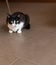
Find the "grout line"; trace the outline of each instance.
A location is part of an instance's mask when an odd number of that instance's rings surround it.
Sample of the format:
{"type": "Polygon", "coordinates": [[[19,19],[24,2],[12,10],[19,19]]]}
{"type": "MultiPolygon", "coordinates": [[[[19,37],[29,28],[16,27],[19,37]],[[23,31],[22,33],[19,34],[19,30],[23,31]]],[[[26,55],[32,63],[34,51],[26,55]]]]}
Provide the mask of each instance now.
{"type": "Polygon", "coordinates": [[[16,59],[11,63],[9,64],[12,65],[19,60],[25,60],[35,65],[40,65],[40,64],[36,62],[25,58],[20,57],[16,57],[18,58],[16,59]]]}
{"type": "Polygon", "coordinates": [[[17,60],[19,60],[17,57],[14,61],[9,64],[9,65],[13,65],[17,60]]]}
{"type": "Polygon", "coordinates": [[[18,57],[18,60],[20,58],[21,60],[25,60],[35,65],[40,65],[40,64],[34,61],[27,59],[27,58],[18,57]]]}

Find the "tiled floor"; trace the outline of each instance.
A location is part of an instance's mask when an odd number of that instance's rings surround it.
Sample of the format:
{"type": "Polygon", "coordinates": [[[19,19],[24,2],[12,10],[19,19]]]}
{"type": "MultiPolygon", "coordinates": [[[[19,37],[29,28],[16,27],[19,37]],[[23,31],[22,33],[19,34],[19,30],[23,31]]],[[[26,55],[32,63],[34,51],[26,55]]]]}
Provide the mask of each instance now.
{"type": "Polygon", "coordinates": [[[56,65],[56,3],[10,3],[10,5],[12,12],[19,11],[21,11],[25,13],[29,14],[30,18],[31,25],[31,29],[29,30],[24,30],[22,34],[12,33],[14,34],[9,34],[7,29],[5,25],[6,21],[6,16],[8,12],[7,8],[5,3],[1,3],[0,1],[0,65],[56,65]]]}

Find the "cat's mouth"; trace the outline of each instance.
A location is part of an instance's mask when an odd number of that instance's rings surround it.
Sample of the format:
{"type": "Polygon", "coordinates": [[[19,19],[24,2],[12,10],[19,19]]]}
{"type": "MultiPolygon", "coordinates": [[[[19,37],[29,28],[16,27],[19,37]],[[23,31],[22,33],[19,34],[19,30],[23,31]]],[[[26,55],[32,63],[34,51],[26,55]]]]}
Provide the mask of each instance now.
{"type": "Polygon", "coordinates": [[[11,25],[14,27],[16,27],[16,25],[14,24],[11,25]]]}

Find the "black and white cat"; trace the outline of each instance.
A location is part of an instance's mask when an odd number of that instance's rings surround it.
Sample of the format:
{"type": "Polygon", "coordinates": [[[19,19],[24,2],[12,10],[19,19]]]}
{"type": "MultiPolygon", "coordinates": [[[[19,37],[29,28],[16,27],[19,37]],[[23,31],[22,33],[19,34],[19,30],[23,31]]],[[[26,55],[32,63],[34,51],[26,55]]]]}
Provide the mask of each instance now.
{"type": "Polygon", "coordinates": [[[30,19],[28,15],[21,12],[16,12],[12,14],[7,16],[7,24],[9,29],[9,33],[17,32],[18,33],[22,33],[22,29],[30,29],[30,19]]]}

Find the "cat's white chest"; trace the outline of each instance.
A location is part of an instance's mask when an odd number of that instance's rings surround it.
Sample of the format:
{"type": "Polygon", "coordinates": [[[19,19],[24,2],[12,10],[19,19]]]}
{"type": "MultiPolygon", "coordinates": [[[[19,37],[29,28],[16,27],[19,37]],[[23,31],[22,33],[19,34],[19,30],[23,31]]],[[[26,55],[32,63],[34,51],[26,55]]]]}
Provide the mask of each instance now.
{"type": "Polygon", "coordinates": [[[21,30],[23,28],[24,24],[22,21],[20,24],[17,24],[14,26],[10,24],[8,24],[8,28],[13,31],[16,32],[17,30],[21,30]]]}

